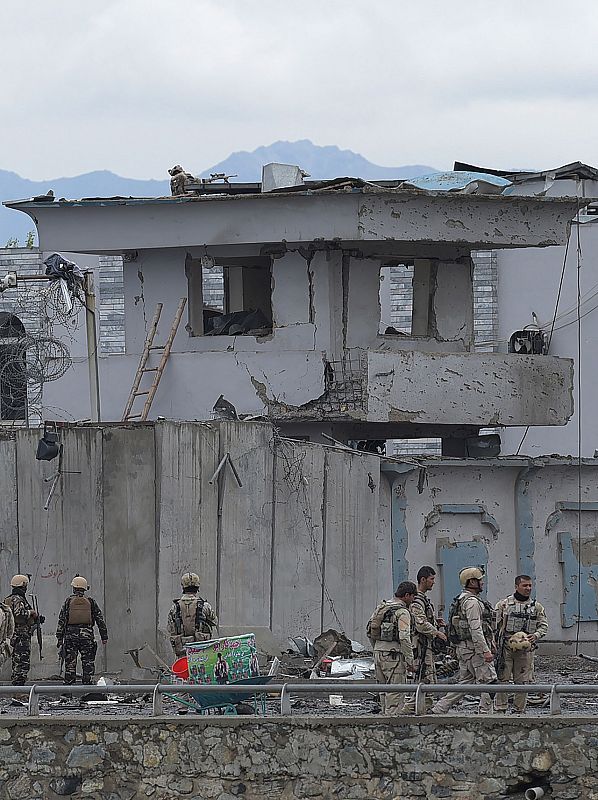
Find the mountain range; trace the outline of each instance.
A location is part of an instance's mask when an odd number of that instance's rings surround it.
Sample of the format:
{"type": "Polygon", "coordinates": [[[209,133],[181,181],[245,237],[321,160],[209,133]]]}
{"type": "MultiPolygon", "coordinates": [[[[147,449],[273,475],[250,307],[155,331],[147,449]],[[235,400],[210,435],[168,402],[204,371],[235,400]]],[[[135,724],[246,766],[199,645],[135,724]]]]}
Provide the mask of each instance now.
{"type": "MultiPolygon", "coordinates": [[[[374,164],[361,155],[349,150],[342,150],[334,145],[320,146],[305,139],[296,142],[278,141],[268,146],[262,146],[250,152],[242,151],[233,153],[224,160],[200,172],[195,172],[194,165],[182,164],[184,168],[200,177],[208,177],[212,173],[223,173],[236,176],[236,180],[243,182],[256,182],[260,180],[262,165],[272,162],[296,164],[309,173],[313,180],[349,176],[373,180],[382,179],[411,178],[433,172],[435,168],[424,165],[411,165],[395,167],[387,167],[374,164]]],[[[146,197],[170,195],[169,180],[142,180],[123,177],[106,170],[96,171],[70,177],[64,177],[42,181],[30,180],[10,171],[0,170],[0,201],[25,198],[47,193],[51,188],[57,198],[64,197],[68,198],[129,196],[146,197]]],[[[0,248],[10,240],[17,240],[22,246],[33,226],[28,217],[19,212],[0,207],[0,248]]]]}

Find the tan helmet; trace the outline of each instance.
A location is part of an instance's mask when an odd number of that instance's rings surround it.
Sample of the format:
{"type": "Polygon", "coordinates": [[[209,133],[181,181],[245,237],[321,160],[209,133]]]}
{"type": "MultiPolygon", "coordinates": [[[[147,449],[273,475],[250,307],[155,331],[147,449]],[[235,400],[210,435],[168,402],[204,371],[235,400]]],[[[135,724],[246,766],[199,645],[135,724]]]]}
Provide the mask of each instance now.
{"type": "Polygon", "coordinates": [[[199,575],[193,572],[184,572],[181,577],[181,585],[183,588],[194,587],[199,587],[200,583],[199,575]]]}
{"type": "Polygon", "coordinates": [[[18,574],[12,577],[10,584],[12,588],[18,588],[22,587],[27,588],[29,583],[29,579],[26,575],[18,574]]]}
{"type": "Polygon", "coordinates": [[[84,577],[80,576],[75,576],[71,582],[71,587],[75,589],[79,589],[88,590],[89,586],[87,581],[84,577]]]}
{"type": "Polygon", "coordinates": [[[525,651],[531,649],[532,644],[527,635],[524,631],[519,631],[510,636],[507,642],[508,648],[512,651],[525,651]]]}
{"type": "Polygon", "coordinates": [[[484,570],[479,567],[468,567],[461,570],[459,574],[459,579],[462,586],[464,587],[467,585],[468,581],[473,579],[478,580],[482,580],[484,577],[484,570]]]}

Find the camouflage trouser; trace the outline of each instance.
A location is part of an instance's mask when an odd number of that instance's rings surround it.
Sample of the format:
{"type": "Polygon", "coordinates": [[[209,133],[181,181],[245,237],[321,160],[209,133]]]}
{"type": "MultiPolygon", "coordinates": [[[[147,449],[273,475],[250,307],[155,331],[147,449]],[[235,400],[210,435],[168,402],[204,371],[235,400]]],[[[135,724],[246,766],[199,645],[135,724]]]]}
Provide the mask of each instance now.
{"type": "MultiPolygon", "coordinates": [[[[512,680],[516,684],[525,684],[533,682],[533,653],[530,651],[518,651],[514,652],[505,647],[504,652],[504,666],[498,676],[499,683],[506,683],[512,680]]],[[[527,700],[527,694],[514,694],[514,706],[517,711],[521,712],[525,711],[527,700]]],[[[508,703],[508,696],[503,693],[497,693],[495,699],[495,706],[496,710],[503,711],[507,709],[508,703]]]]}
{"type": "MultiPolygon", "coordinates": [[[[420,664],[416,659],[416,683],[431,684],[437,684],[437,679],[434,654],[429,645],[425,653],[423,666],[420,670],[420,664]]],[[[415,710],[415,695],[408,695],[405,701],[403,709],[404,713],[413,713],[415,710]]],[[[428,694],[425,698],[425,703],[428,710],[432,707],[435,701],[435,696],[428,694]]]]}
{"type": "MultiPolygon", "coordinates": [[[[470,645],[458,644],[456,650],[459,666],[459,679],[456,684],[487,684],[496,682],[496,672],[493,663],[486,663],[483,656],[475,651],[470,645]]],[[[433,713],[446,713],[454,703],[463,698],[463,692],[449,692],[440,699],[433,707],[433,713]]],[[[489,694],[481,694],[479,708],[479,713],[489,713],[492,708],[492,700],[489,694]]]]}
{"type": "MultiPolygon", "coordinates": [[[[386,683],[403,684],[407,683],[406,674],[406,665],[405,660],[402,654],[395,650],[387,651],[374,649],[374,657],[376,678],[379,683],[386,683]]],[[[380,695],[382,711],[385,715],[401,714],[403,710],[404,700],[405,695],[389,692],[380,695]]]]}
{"type": "Polygon", "coordinates": [[[11,640],[11,644],[13,648],[12,661],[12,672],[11,679],[12,685],[24,685],[27,681],[30,668],[31,648],[31,628],[15,628],[15,632],[11,640]]]}
{"type": "Polygon", "coordinates": [[[82,684],[92,684],[95,667],[95,659],[97,648],[93,628],[89,626],[68,626],[64,641],[65,676],[64,683],[67,685],[76,683],[76,676],[77,656],[80,655],[82,668],[82,684]]]}

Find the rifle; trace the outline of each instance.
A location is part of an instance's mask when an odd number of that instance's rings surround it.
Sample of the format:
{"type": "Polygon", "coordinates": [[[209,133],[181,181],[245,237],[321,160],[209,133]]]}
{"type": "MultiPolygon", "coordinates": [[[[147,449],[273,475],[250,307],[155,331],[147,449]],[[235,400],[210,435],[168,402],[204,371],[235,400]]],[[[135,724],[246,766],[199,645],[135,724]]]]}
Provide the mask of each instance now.
{"type": "Polygon", "coordinates": [[[39,614],[39,608],[37,599],[37,595],[32,595],[33,609],[37,614],[34,625],[36,632],[37,641],[38,645],[40,662],[43,658],[42,651],[43,647],[43,639],[41,625],[46,619],[39,614]]]}
{"type": "Polygon", "coordinates": [[[60,669],[59,672],[59,677],[62,677],[62,675],[65,663],[65,639],[63,638],[58,652],[59,656],[60,669]]]}
{"type": "Polygon", "coordinates": [[[427,671],[427,667],[425,660],[428,648],[428,637],[420,634],[418,645],[418,657],[419,663],[415,678],[417,682],[422,683],[425,677],[427,671]]]}

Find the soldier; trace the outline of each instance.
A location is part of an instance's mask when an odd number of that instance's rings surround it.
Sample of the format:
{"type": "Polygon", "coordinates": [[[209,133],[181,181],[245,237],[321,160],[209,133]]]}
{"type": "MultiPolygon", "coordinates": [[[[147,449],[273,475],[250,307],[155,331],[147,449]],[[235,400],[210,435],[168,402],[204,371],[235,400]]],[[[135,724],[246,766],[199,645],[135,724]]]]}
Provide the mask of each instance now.
{"type": "Polygon", "coordinates": [[[56,633],[57,647],[65,665],[64,685],[70,685],[76,682],[77,655],[80,655],[82,670],[82,684],[91,684],[95,668],[95,658],[97,651],[97,644],[94,634],[94,624],[98,627],[102,643],[105,647],[108,640],[107,628],[100,608],[94,599],[84,596],[89,587],[87,580],[79,575],[70,582],[74,592],[64,603],[60,611],[56,633]]]}
{"type": "Polygon", "coordinates": [[[184,645],[194,642],[209,641],[212,637],[212,628],[217,627],[217,617],[210,604],[199,595],[200,578],[196,573],[186,572],[181,576],[182,596],[174,600],[168,615],[167,629],[174,652],[177,657],[186,656],[184,645]]]}
{"type": "MultiPolygon", "coordinates": [[[[516,684],[533,683],[534,665],[533,652],[539,639],[547,634],[548,624],[544,607],[531,597],[533,582],[529,575],[520,575],[515,578],[515,590],[513,594],[496,604],[496,627],[498,639],[497,673],[500,684],[512,680],[516,684]]],[[[495,700],[495,711],[506,712],[509,698],[503,693],[497,693],[495,700]]],[[[527,700],[527,694],[514,694],[514,708],[521,713],[525,711],[527,700]]]]}
{"type": "MultiPolygon", "coordinates": [[[[380,603],[373,613],[368,623],[367,633],[374,645],[374,657],[376,676],[378,683],[405,684],[413,675],[414,659],[411,635],[411,619],[409,608],[417,592],[417,587],[411,582],[406,581],[399,584],[393,599],[380,603]]],[[[403,695],[396,693],[385,693],[381,697],[382,711],[387,715],[403,713],[403,695]]]]}
{"type": "Polygon", "coordinates": [[[14,633],[11,640],[12,654],[12,685],[25,685],[30,668],[31,648],[31,641],[33,630],[37,620],[43,623],[46,619],[37,613],[28,602],[26,595],[29,579],[26,575],[16,574],[11,580],[12,593],[3,602],[11,609],[14,620],[14,633]]]}
{"type": "MultiPolygon", "coordinates": [[[[447,642],[447,635],[440,630],[432,601],[427,597],[427,593],[433,588],[436,577],[436,571],[431,566],[422,566],[417,574],[418,588],[417,594],[409,607],[414,630],[413,639],[416,673],[415,678],[418,683],[433,684],[437,683],[435,664],[435,642],[447,642]]],[[[415,711],[415,700],[412,695],[405,703],[404,712],[409,713],[415,711]]],[[[426,704],[429,708],[433,703],[432,696],[426,694],[426,704]]]]}
{"type": "MultiPolygon", "coordinates": [[[[489,684],[496,683],[496,672],[493,664],[495,648],[494,631],[494,612],[492,606],[480,597],[483,590],[484,570],[478,567],[468,567],[459,572],[459,579],[464,591],[453,601],[450,612],[449,625],[449,639],[456,644],[456,653],[460,668],[458,684],[485,683],[489,684]]],[[[432,708],[432,714],[446,713],[452,705],[462,697],[461,692],[450,692],[442,697],[432,708]]],[[[489,713],[493,707],[490,694],[483,694],[480,699],[479,713],[489,713]]]]}

